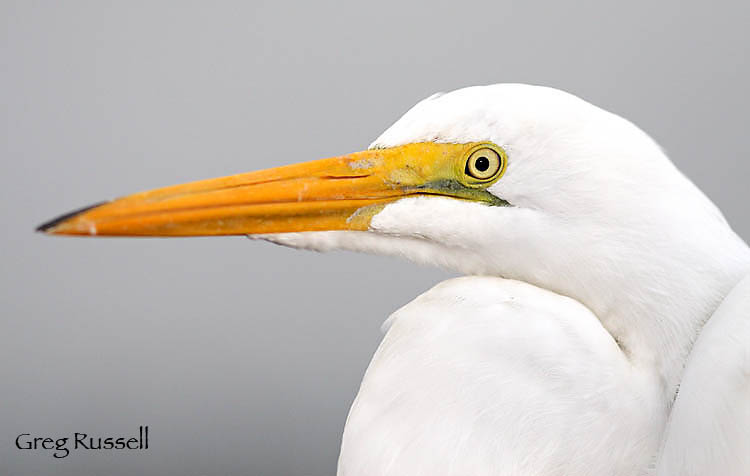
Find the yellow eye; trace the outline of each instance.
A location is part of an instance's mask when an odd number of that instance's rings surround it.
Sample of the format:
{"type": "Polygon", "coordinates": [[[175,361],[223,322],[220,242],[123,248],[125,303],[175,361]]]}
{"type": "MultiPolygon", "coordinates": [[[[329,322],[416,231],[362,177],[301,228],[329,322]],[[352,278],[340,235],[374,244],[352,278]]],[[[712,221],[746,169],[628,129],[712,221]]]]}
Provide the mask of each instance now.
{"type": "Polygon", "coordinates": [[[494,178],[497,174],[503,170],[504,163],[504,159],[495,149],[484,147],[474,151],[469,157],[466,163],[465,173],[474,178],[480,180],[488,180],[494,178]]]}

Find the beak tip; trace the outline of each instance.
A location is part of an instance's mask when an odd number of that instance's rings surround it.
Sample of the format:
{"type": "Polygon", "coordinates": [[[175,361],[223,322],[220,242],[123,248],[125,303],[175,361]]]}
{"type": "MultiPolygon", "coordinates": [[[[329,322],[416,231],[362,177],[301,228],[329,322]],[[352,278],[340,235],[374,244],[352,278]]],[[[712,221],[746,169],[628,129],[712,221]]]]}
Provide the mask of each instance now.
{"type": "MultiPolygon", "coordinates": [[[[73,218],[85,212],[109,202],[104,201],[78,209],[57,217],[38,226],[34,231],[47,234],[66,234],[65,231],[64,223],[73,218]]],[[[95,228],[89,230],[89,234],[96,234],[95,228]]]]}

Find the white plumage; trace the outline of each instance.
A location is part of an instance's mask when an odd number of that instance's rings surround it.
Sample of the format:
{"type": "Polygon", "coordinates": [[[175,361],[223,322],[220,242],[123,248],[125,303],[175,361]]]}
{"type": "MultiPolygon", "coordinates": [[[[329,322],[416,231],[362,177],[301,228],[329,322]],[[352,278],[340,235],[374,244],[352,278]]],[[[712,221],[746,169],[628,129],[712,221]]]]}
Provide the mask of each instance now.
{"type": "Polygon", "coordinates": [[[448,198],[423,196],[398,200],[375,216],[368,232],[339,231],[268,235],[264,238],[286,245],[322,250],[345,249],[396,255],[486,277],[467,277],[440,284],[393,315],[384,340],[371,363],[347,420],[339,463],[339,475],[655,475],[661,447],[666,448],[657,474],[750,475],[748,338],[749,298],[732,296],[687,359],[701,329],[733,287],[750,271],[750,252],[713,205],[670,161],[651,139],[630,122],[555,89],[518,85],[493,85],[432,96],[410,110],[372,145],[376,148],[428,141],[443,142],[492,141],[508,150],[508,172],[488,190],[513,206],[491,207],[448,198]],[[671,419],[667,442],[663,438],[686,362],[690,363],[671,419]]]}
{"type": "Polygon", "coordinates": [[[343,438],[339,472],[348,475],[371,475],[376,474],[431,475],[570,475],[635,474],[648,466],[660,439],[650,428],[663,424],[664,417],[654,377],[637,372],[593,314],[576,301],[522,282],[493,277],[467,277],[444,282],[398,311],[365,376],[360,392],[352,407],[343,438]]]}
{"type": "Polygon", "coordinates": [[[691,476],[714,475],[737,475],[750,474],[750,275],[734,288],[703,328],[689,356],[677,399],[671,413],[663,448],[659,458],[658,474],[691,476]]]}

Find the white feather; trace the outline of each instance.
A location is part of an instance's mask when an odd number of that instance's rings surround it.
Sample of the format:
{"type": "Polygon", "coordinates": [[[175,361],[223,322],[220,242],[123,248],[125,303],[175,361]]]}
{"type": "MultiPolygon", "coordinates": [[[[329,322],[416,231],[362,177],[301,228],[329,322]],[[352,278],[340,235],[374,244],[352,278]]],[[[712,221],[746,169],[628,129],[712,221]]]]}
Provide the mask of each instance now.
{"type": "Polygon", "coordinates": [[[576,301],[521,282],[492,277],[464,277],[441,283],[392,315],[392,325],[373,358],[347,420],[339,463],[339,475],[372,475],[569,475],[586,476],[643,474],[659,445],[659,435],[649,429],[662,424],[665,417],[653,378],[635,369],[592,313],[576,301]]]}
{"type": "Polygon", "coordinates": [[[735,287],[703,329],[689,357],[678,395],[669,420],[663,452],[659,458],[658,476],[699,476],[706,475],[741,476],[750,474],[750,275],[735,287]]]}

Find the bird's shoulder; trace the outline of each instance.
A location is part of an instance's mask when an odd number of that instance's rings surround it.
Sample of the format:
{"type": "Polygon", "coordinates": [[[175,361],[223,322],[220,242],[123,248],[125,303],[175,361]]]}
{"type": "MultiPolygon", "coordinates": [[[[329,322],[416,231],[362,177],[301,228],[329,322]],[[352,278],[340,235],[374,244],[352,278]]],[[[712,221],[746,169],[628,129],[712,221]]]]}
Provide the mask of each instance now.
{"type": "Polygon", "coordinates": [[[676,474],[687,475],[720,474],[728,476],[745,475],[750,467],[750,274],[732,290],[706,324],[699,335],[687,360],[682,382],[668,423],[663,450],[659,464],[659,476],[676,474]]]}
{"type": "Polygon", "coordinates": [[[341,475],[376,474],[552,474],[564,467],[562,474],[629,474],[635,465],[646,465],[659,444],[651,429],[659,414],[646,385],[600,322],[585,306],[570,298],[521,282],[494,277],[464,277],[441,283],[402,308],[389,319],[387,333],[370,364],[348,418],[338,467],[341,475]],[[613,428],[638,437],[629,440],[611,432],[613,428]],[[610,451],[618,451],[625,457],[613,461],[610,451]],[[579,454],[583,457],[570,459],[570,454],[579,454]]]}
{"type": "Polygon", "coordinates": [[[617,344],[589,309],[576,300],[522,281],[489,276],[466,276],[441,282],[392,314],[382,326],[387,335],[384,343],[391,340],[427,338],[434,339],[442,334],[455,340],[455,332],[468,333],[476,332],[475,338],[492,341],[497,344],[512,344],[506,340],[550,339],[547,349],[557,357],[562,347],[581,344],[581,339],[595,345],[588,350],[617,354],[617,344]],[[477,332],[480,328],[491,333],[477,332]]]}

